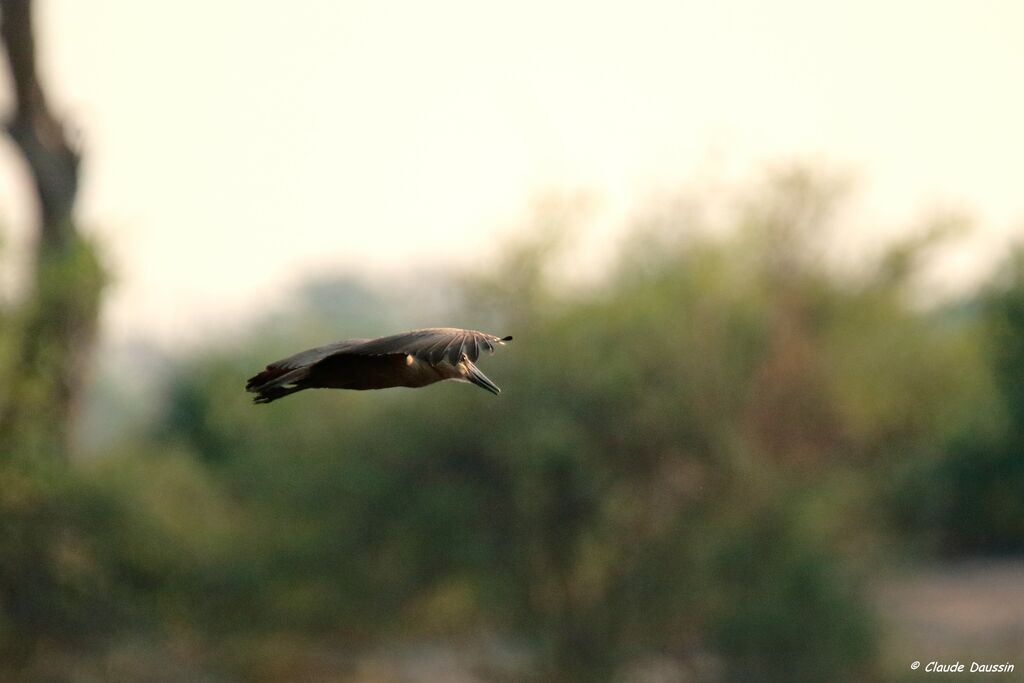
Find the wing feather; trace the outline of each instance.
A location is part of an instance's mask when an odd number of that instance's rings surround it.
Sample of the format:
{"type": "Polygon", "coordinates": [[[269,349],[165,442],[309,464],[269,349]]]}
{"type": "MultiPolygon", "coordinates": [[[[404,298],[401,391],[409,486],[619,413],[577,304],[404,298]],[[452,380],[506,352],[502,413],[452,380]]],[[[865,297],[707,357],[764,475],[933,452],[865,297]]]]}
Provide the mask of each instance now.
{"type": "Polygon", "coordinates": [[[333,343],[303,351],[270,364],[266,368],[274,370],[287,370],[307,367],[335,354],[348,351],[368,341],[363,339],[353,339],[333,343]]]}
{"type": "Polygon", "coordinates": [[[385,355],[395,353],[405,353],[435,364],[444,359],[453,364],[457,363],[464,352],[474,362],[484,348],[493,353],[496,344],[502,343],[512,338],[502,338],[482,332],[452,328],[427,328],[380,338],[353,345],[343,350],[348,353],[371,355],[385,355]]]}
{"type": "Polygon", "coordinates": [[[452,328],[427,328],[370,340],[360,339],[346,340],[306,350],[269,364],[264,370],[248,380],[246,390],[257,394],[256,403],[266,403],[311,386],[335,386],[310,383],[310,376],[326,359],[359,356],[377,357],[401,355],[410,355],[433,364],[446,360],[452,364],[458,363],[464,353],[474,363],[484,348],[494,354],[495,346],[511,340],[511,336],[502,338],[482,332],[452,328]]]}

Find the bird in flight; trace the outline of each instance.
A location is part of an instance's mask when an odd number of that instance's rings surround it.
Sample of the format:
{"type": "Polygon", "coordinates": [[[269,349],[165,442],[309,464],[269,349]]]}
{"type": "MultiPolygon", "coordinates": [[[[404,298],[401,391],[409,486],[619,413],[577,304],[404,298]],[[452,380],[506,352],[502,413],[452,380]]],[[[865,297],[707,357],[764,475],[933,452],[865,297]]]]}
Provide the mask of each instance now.
{"type": "Polygon", "coordinates": [[[345,340],[301,352],[270,364],[262,371],[248,380],[245,390],[255,394],[254,403],[268,403],[301,390],[312,388],[331,388],[361,390],[395,387],[421,387],[448,379],[472,383],[497,395],[501,390],[474,365],[484,348],[493,354],[496,346],[512,340],[511,335],[503,338],[476,331],[453,328],[427,328],[369,340],[361,339],[345,340]]]}

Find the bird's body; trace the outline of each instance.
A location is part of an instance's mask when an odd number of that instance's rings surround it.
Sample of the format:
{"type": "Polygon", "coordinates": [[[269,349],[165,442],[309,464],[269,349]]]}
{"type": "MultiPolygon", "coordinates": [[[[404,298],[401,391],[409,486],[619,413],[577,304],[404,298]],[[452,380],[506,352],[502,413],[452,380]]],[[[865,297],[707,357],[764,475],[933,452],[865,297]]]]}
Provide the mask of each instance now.
{"type": "Polygon", "coordinates": [[[248,380],[246,390],[256,394],[255,403],[267,403],[307,388],[329,388],[363,390],[396,387],[421,387],[448,379],[473,383],[496,394],[501,390],[476,367],[475,362],[484,348],[493,353],[496,345],[502,345],[512,337],[501,338],[485,333],[454,328],[428,328],[370,340],[360,339],[346,340],[307,350],[270,364],[266,369],[248,380]]]}

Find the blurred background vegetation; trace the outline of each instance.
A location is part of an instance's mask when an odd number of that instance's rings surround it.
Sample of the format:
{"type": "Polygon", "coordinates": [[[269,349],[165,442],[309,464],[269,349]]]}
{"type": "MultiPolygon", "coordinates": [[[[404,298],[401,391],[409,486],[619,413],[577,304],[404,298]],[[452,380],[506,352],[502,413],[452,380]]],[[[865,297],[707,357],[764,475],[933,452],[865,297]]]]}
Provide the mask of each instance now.
{"type": "Polygon", "coordinates": [[[43,217],[30,294],[0,309],[0,679],[32,681],[752,681],[903,680],[909,660],[960,656],[1012,661],[1022,650],[1019,630],[980,651],[913,652],[887,615],[879,585],[917,565],[1021,555],[1024,540],[1024,250],[1011,253],[985,283],[957,300],[930,301],[922,279],[936,250],[956,240],[958,220],[940,216],[851,268],[830,257],[849,192],[822,169],[798,167],[769,172],[762,181],[715,199],[657,202],[631,222],[612,269],[597,281],[572,285],[559,275],[587,218],[572,202],[544,204],[491,270],[425,275],[386,285],[348,278],[317,278],[239,335],[171,356],[120,349],[100,356],[93,382],[84,381],[103,276],[95,251],[63,214],[43,217]],[[336,338],[382,334],[427,325],[456,325],[516,336],[484,369],[505,389],[499,399],[454,383],[414,392],[306,392],[268,407],[252,406],[243,381],[271,359],[336,338]]]}
{"type": "MultiPolygon", "coordinates": [[[[829,265],[821,251],[844,197],[818,173],[791,169],[776,174],[730,206],[728,231],[705,225],[700,210],[654,211],[638,221],[612,275],[593,286],[568,288],[557,281],[557,263],[571,246],[573,211],[548,208],[496,271],[437,280],[438,301],[420,301],[409,287],[380,288],[344,279],[311,283],[285,311],[269,314],[240,339],[159,361],[154,401],[130,434],[111,441],[95,429],[93,453],[72,460],[6,448],[25,441],[18,432],[4,434],[0,589],[5,676],[47,677],[69,670],[66,680],[138,679],[197,680],[417,680],[446,647],[472,661],[480,680],[642,680],[659,665],[701,680],[801,680],[886,678],[891,672],[880,653],[886,634],[869,594],[873,578],[911,558],[1020,553],[1024,544],[1024,394],[1024,257],[1012,255],[988,284],[964,300],[923,307],[915,278],[943,230],[929,228],[853,273],[829,265]],[[377,393],[309,392],[266,408],[253,406],[240,385],[253,369],[294,348],[353,333],[382,333],[430,320],[515,334],[516,341],[486,365],[505,390],[498,400],[457,385],[377,393]],[[415,661],[408,679],[394,661],[415,661]]],[[[91,392],[100,423],[118,411],[117,392],[100,384],[91,392]]],[[[11,311],[4,317],[5,348],[17,326],[11,311]]],[[[32,431],[29,415],[15,429],[32,431]]]]}

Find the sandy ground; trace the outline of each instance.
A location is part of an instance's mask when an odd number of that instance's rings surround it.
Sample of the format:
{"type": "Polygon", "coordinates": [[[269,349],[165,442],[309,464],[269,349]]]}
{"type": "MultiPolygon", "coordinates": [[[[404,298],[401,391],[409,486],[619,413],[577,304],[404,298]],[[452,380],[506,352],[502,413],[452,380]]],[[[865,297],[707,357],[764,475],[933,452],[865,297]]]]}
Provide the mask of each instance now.
{"type": "MultiPolygon", "coordinates": [[[[972,661],[984,663],[1013,663],[1017,669],[1012,674],[986,674],[986,678],[996,680],[1024,680],[1024,558],[1015,560],[975,560],[909,569],[899,575],[883,579],[875,592],[877,606],[887,632],[883,645],[887,671],[893,674],[905,671],[910,681],[910,664],[915,660],[922,663],[915,678],[920,678],[928,662],[953,663],[959,661],[969,667],[972,661]]],[[[961,680],[952,674],[943,676],[943,680],[961,680]]]]}

